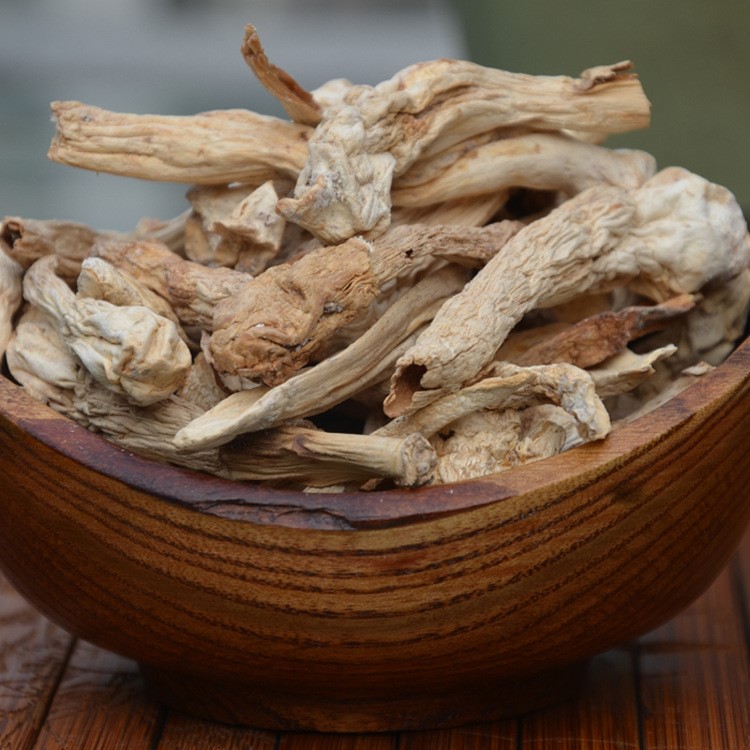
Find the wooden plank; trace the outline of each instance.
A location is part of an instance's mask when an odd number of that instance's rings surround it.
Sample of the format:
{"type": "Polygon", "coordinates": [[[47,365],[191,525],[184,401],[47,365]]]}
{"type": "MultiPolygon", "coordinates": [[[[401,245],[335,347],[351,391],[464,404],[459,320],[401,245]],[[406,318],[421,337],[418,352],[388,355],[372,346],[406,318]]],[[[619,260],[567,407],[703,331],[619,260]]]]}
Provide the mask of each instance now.
{"type": "Polygon", "coordinates": [[[585,684],[581,692],[563,703],[522,719],[520,748],[524,750],[547,750],[552,747],[558,750],[600,750],[604,748],[632,749],[639,750],[638,709],[633,659],[629,649],[613,650],[592,659],[585,684]]]}
{"type": "Polygon", "coordinates": [[[71,656],[35,746],[36,750],[124,750],[151,750],[159,730],[161,713],[160,707],[144,695],[140,676],[134,663],[84,642],[79,641],[71,656]]]}
{"type": "Polygon", "coordinates": [[[748,674],[748,650],[745,636],[737,567],[733,565],[725,570],[702,597],[675,619],[639,640],[640,691],[642,707],[643,750],[724,750],[746,748],[750,734],[750,680],[748,674]]]}
{"type": "MultiPolygon", "coordinates": [[[[397,735],[393,734],[335,734],[292,733],[281,735],[277,750],[395,750],[399,747],[397,735]]],[[[445,750],[449,750],[446,746],[445,750]]]]}
{"type": "Polygon", "coordinates": [[[25,750],[32,747],[45,717],[50,701],[68,657],[73,640],[72,636],[52,624],[18,594],[0,574],[0,749],[25,750]]]}
{"type": "Polygon", "coordinates": [[[274,750],[277,742],[276,733],[231,726],[198,720],[171,711],[164,725],[156,750],[203,750],[215,748],[223,750],[274,750]]]}
{"type": "Polygon", "coordinates": [[[514,719],[483,724],[472,725],[451,729],[401,734],[398,750],[517,750],[518,721],[514,719]]]}

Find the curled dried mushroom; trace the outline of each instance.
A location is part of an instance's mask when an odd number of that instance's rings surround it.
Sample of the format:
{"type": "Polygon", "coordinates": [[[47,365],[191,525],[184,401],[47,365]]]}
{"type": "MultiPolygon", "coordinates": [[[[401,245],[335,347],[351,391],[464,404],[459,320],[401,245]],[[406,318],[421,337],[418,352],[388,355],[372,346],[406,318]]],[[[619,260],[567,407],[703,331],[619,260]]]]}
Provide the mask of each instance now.
{"type": "Polygon", "coordinates": [[[650,105],[629,62],[591,67],[576,78],[509,73],[454,59],[417,63],[373,87],[334,79],[309,92],[268,58],[254,26],[246,26],[241,52],[247,65],[290,115],[287,120],[235,109],[182,117],[115,113],[76,102],[52,103],[56,130],[48,155],[61,163],[131,177],[189,183],[185,212],[167,221],[145,219],[129,233],[101,231],[73,222],[6,217],[0,227],[1,344],[9,372],[31,395],[122,447],[152,459],[239,480],[318,491],[454,482],[505,470],[594,440],[655,407],[724,360],[741,334],[750,306],[750,236],[737,202],[729,191],[677,166],[660,170],[648,152],[607,148],[606,135],[648,126],[650,105]]]}

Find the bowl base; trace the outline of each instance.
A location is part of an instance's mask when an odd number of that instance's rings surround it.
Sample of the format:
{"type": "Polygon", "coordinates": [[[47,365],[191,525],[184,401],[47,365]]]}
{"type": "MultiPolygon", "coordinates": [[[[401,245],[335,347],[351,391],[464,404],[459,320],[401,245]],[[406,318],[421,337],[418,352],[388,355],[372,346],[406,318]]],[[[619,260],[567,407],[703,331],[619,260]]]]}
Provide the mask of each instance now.
{"type": "Polygon", "coordinates": [[[343,698],[327,696],[323,688],[312,694],[273,693],[263,686],[232,682],[219,682],[200,677],[175,674],[139,664],[146,688],[156,699],[175,710],[205,720],[269,730],[356,733],[437,729],[484,722],[521,715],[542,709],[575,695],[585,680],[587,661],[535,674],[474,686],[469,690],[448,694],[426,693],[418,696],[399,694],[395,685],[392,697],[343,698]]]}

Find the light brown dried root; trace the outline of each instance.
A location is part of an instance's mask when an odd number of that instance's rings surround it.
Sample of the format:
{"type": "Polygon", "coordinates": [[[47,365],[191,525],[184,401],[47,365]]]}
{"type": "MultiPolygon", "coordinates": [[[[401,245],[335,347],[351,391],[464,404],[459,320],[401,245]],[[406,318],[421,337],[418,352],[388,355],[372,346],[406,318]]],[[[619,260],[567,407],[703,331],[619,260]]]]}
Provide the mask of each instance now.
{"type": "Polygon", "coordinates": [[[588,188],[598,185],[612,185],[629,188],[639,187],[656,172],[655,158],[644,151],[626,150],[614,150],[586,143],[558,133],[531,133],[502,139],[478,146],[465,154],[432,180],[416,185],[401,186],[395,181],[391,196],[393,205],[415,207],[433,204],[443,201],[494,193],[516,187],[559,191],[570,197],[588,188]]]}
{"type": "Polygon", "coordinates": [[[285,71],[270,63],[264,51],[256,30],[252,25],[247,25],[241,50],[244,58],[255,74],[258,79],[281,104],[292,119],[296,122],[315,127],[321,118],[321,112],[320,107],[311,94],[303,88],[285,71]]]}
{"type": "Polygon", "coordinates": [[[179,335],[174,323],[141,306],[119,307],[102,300],[78,298],[63,280],[56,276],[54,270],[57,260],[56,256],[45,256],[34,263],[24,276],[23,291],[26,299],[54,318],[65,344],[97,381],[106,387],[124,395],[134,403],[147,404],[163,399],[178,389],[183,383],[191,363],[190,351],[179,335]]]}
{"type": "Polygon", "coordinates": [[[211,330],[214,308],[221,300],[236,294],[252,277],[241,272],[226,268],[210,268],[184,259],[171,251],[163,244],[153,241],[122,241],[106,240],[97,242],[92,249],[92,255],[107,261],[117,268],[127,273],[155,293],[167,300],[181,322],[187,326],[198,326],[205,330],[211,330]]]}
{"type": "Polygon", "coordinates": [[[307,157],[307,143],[311,130],[305,126],[239,109],[212,111],[189,116],[138,115],[112,112],[75,101],[58,101],[51,104],[57,128],[48,153],[50,160],[76,167],[143,179],[194,184],[227,184],[234,182],[258,184],[279,177],[296,178],[307,157]]]}
{"type": "Polygon", "coordinates": [[[409,270],[421,258],[434,255],[460,258],[469,265],[478,265],[502,247],[519,227],[514,221],[472,230],[449,227],[395,228],[373,245],[360,238],[352,238],[342,245],[322,248],[309,252],[296,262],[272,267],[215,307],[211,350],[217,368],[222,372],[260,378],[268,385],[277,385],[307,363],[312,355],[340,328],[366,312],[386,282],[409,270]]]}
{"type": "Polygon", "coordinates": [[[408,208],[394,207],[391,216],[391,226],[420,224],[429,226],[448,225],[471,227],[482,227],[492,220],[505,205],[509,196],[507,192],[499,192],[495,194],[485,195],[467,199],[458,199],[420,208],[408,208]]]}
{"type": "Polygon", "coordinates": [[[397,365],[387,412],[394,415],[406,412],[417,389],[455,389],[481,371],[487,365],[514,326],[528,310],[560,303],[581,293],[606,290],[622,284],[659,301],[680,293],[694,293],[710,282],[727,280],[748,265],[747,230],[742,212],[730,192],[680,168],[664,170],[635,191],[611,187],[590,188],[518,232],[460,293],[447,302],[414,347],[397,365]]]}
{"type": "Polygon", "coordinates": [[[440,60],[411,66],[376,87],[352,86],[341,105],[330,107],[309,141],[309,156],[297,182],[294,198],[280,200],[279,211],[289,220],[302,225],[325,243],[335,244],[361,233],[379,234],[389,225],[391,181],[419,158],[442,151],[473,136],[502,127],[522,126],[538,130],[574,129],[601,132],[620,132],[647,126],[650,110],[636,77],[625,73],[631,64],[621,63],[607,68],[607,73],[592,79],[585,74],[581,79],[520,75],[455,60],[440,60]]]}
{"type": "Polygon", "coordinates": [[[236,479],[297,481],[312,486],[322,486],[350,482],[362,482],[373,477],[394,479],[395,483],[404,486],[421,486],[432,479],[436,462],[435,452],[427,440],[420,435],[412,435],[405,438],[393,438],[324,432],[302,424],[288,424],[266,431],[253,434],[249,439],[224,447],[221,454],[232,478],[236,479]]]}
{"type": "Polygon", "coordinates": [[[695,295],[685,294],[655,305],[627,307],[617,311],[606,311],[586,318],[572,325],[555,323],[536,329],[520,332],[516,338],[542,338],[521,351],[518,340],[506,348],[513,334],[509,337],[496,354],[497,359],[511,361],[520,365],[547,364],[558,362],[568,362],[583,368],[589,368],[622,351],[630,341],[651,332],[663,329],[675,318],[686,315],[695,305],[695,295]]]}
{"type": "Polygon", "coordinates": [[[401,352],[405,349],[404,342],[410,342],[412,334],[432,318],[446,298],[460,289],[466,279],[466,273],[456,268],[446,268],[418,283],[395,302],[369,330],[344,350],[303,371],[272,389],[257,389],[248,396],[246,390],[236,393],[183,429],[176,437],[176,446],[185,450],[222,444],[245,432],[267,429],[293,418],[312,416],[323,412],[386,377],[401,352]]]}

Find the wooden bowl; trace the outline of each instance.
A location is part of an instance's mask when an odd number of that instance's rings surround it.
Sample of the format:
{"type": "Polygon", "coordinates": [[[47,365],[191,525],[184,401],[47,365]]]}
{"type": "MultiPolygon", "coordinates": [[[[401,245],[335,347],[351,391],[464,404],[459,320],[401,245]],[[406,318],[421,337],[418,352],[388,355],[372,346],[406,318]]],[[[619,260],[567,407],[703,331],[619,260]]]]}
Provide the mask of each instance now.
{"type": "Polygon", "coordinates": [[[724,364],[653,413],[614,431],[605,441],[481,480],[419,490],[327,495],[277,491],[233,483],[147,461],[120,450],[36,402],[7,380],[0,380],[0,564],[15,586],[51,619],[82,638],[139,661],[148,687],[168,705],[201,717],[268,728],[359,732],[448,726],[529,711],[560,698],[590,656],[636,637],[669,619],[701,593],[723,567],[739,541],[750,515],[750,343],[746,342],[724,364]]]}

